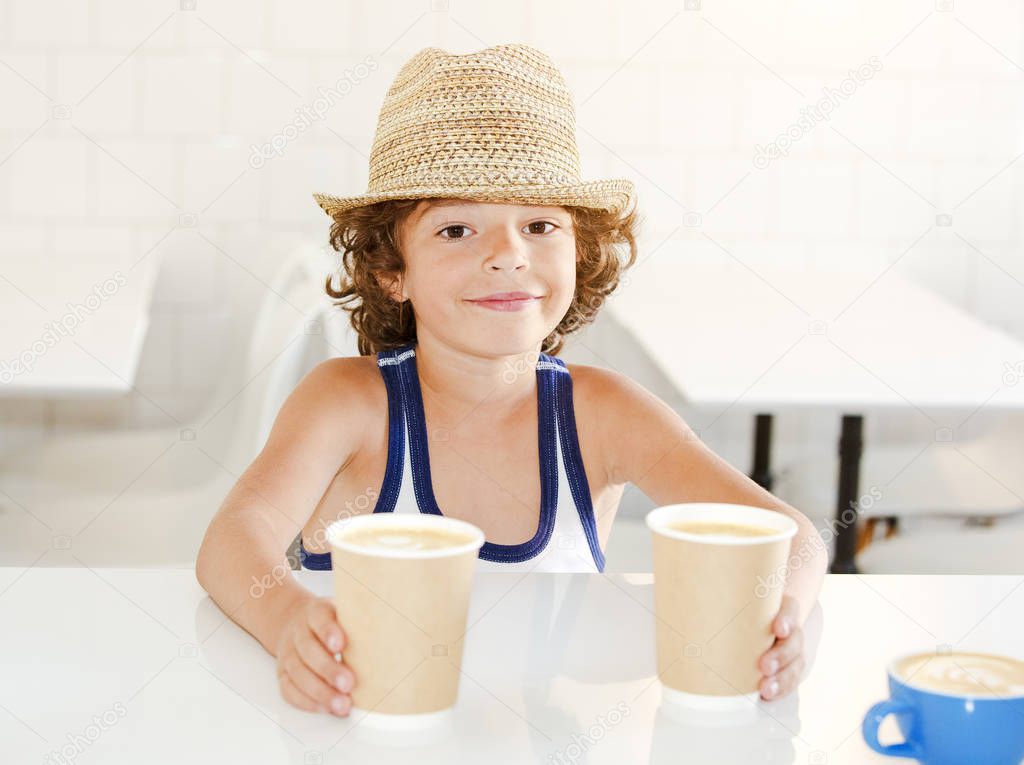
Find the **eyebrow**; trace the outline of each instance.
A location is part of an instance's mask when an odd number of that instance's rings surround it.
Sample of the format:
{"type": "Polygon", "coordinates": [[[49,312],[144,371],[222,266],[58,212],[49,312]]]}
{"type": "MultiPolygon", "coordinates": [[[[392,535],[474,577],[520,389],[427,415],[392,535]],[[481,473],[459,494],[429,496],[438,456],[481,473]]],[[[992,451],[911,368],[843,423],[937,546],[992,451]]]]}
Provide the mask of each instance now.
{"type": "Polygon", "coordinates": [[[422,221],[428,214],[434,210],[450,207],[465,206],[472,203],[470,200],[446,199],[426,199],[427,203],[423,208],[419,216],[418,221],[422,221]]]}
{"type": "Polygon", "coordinates": [[[433,209],[454,206],[465,204],[463,200],[447,199],[440,199],[428,198],[424,200],[426,203],[416,216],[413,222],[419,224],[433,209]]]}

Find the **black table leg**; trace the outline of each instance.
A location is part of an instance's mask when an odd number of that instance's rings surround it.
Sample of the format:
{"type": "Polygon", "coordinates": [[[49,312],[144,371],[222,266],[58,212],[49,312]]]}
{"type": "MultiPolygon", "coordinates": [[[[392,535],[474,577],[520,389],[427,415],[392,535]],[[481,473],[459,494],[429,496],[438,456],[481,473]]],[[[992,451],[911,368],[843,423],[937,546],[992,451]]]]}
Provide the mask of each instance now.
{"type": "Polygon", "coordinates": [[[770,468],[771,450],[772,426],[773,419],[771,414],[763,413],[756,415],[753,462],[753,468],[750,478],[768,491],[772,491],[773,479],[770,468]]]}
{"type": "Polygon", "coordinates": [[[830,569],[831,573],[858,573],[855,560],[857,537],[857,521],[859,514],[859,481],[860,461],[863,445],[863,415],[843,415],[839,448],[840,464],[836,516],[835,554],[830,569]]]}

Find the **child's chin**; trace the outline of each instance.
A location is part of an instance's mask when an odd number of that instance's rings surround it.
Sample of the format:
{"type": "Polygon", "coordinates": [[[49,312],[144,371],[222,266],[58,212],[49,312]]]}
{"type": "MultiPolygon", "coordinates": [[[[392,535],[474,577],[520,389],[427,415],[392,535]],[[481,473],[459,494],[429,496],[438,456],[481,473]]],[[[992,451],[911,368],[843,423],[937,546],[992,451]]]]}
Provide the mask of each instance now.
{"type": "Polygon", "coordinates": [[[547,334],[539,335],[536,331],[530,332],[525,330],[521,332],[513,331],[498,331],[490,333],[482,340],[481,350],[491,355],[500,355],[513,356],[533,353],[543,341],[547,334]]]}

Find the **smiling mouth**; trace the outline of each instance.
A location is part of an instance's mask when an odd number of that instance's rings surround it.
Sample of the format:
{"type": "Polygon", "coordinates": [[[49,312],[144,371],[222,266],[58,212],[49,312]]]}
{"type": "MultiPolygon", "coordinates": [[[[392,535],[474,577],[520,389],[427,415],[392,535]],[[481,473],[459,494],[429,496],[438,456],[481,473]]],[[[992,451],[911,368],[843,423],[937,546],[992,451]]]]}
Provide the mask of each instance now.
{"type": "Polygon", "coordinates": [[[509,294],[505,293],[490,296],[480,299],[473,299],[466,301],[472,304],[492,310],[505,311],[517,311],[522,310],[542,299],[541,297],[529,295],[524,293],[519,293],[509,294]]]}

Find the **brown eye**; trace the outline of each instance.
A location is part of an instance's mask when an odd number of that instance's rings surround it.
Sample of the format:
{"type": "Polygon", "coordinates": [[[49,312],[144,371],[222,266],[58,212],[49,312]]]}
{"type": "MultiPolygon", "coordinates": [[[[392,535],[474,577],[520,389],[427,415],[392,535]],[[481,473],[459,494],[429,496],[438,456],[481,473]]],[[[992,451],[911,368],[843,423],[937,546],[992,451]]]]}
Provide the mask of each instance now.
{"type": "Polygon", "coordinates": [[[548,232],[543,229],[544,226],[549,225],[556,229],[558,227],[554,224],[548,221],[536,221],[528,224],[527,228],[531,231],[528,232],[535,234],[544,234],[548,232]],[[540,226],[540,230],[536,229],[540,226]]]}
{"type": "Polygon", "coordinates": [[[461,224],[453,224],[442,229],[439,233],[443,235],[446,232],[455,232],[454,234],[447,236],[442,236],[442,238],[456,239],[463,238],[467,227],[461,224]]]}

